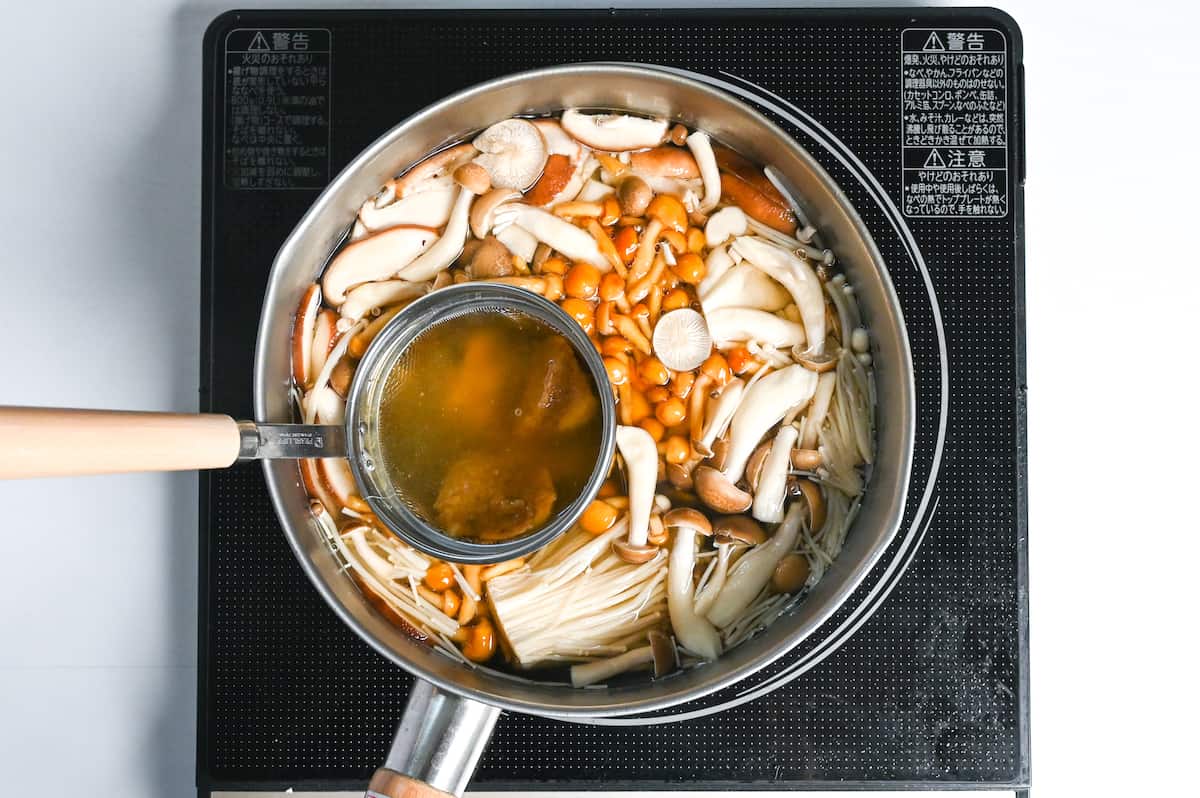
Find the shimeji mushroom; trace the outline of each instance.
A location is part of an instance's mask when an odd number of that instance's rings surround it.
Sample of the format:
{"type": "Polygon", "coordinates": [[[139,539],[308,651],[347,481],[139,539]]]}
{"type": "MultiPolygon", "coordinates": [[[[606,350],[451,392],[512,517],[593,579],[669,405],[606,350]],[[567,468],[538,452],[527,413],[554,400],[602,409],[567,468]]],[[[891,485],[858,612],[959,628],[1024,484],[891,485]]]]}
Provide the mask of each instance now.
{"type": "Polygon", "coordinates": [[[805,340],[805,331],[802,325],[779,317],[771,313],[751,307],[723,307],[709,311],[706,307],[705,314],[713,343],[719,348],[724,349],[738,343],[752,342],[777,348],[789,348],[801,345],[805,340]]]}
{"type": "Polygon", "coordinates": [[[682,308],[665,313],[654,327],[652,341],[654,353],[666,368],[679,372],[691,371],[701,366],[710,354],[713,341],[703,315],[689,308],[682,308]]]}
{"type": "Polygon", "coordinates": [[[708,536],[712,534],[711,524],[702,512],[689,508],[677,508],[664,515],[664,525],[673,531],[674,538],[668,564],[667,597],[672,629],[680,645],[690,652],[706,660],[716,659],[721,652],[720,636],[710,622],[695,611],[693,573],[696,557],[697,535],[708,536]]]}
{"type": "MultiPolygon", "coordinates": [[[[811,450],[815,448],[831,402],[837,379],[835,372],[826,372],[819,376],[817,386],[803,423],[803,435],[799,442],[799,450],[811,450]]],[[[793,461],[795,466],[795,457],[793,461]]]]}
{"type": "Polygon", "coordinates": [[[348,244],[335,256],[322,277],[322,287],[326,301],[337,307],[345,301],[347,290],[356,285],[388,278],[413,263],[414,259],[431,250],[436,242],[440,240],[436,231],[428,227],[403,226],[391,228],[348,244]]]}
{"type": "Polygon", "coordinates": [[[746,260],[762,270],[788,290],[801,315],[807,337],[809,351],[818,354],[824,352],[826,333],[824,294],[821,281],[806,261],[779,247],[760,238],[748,236],[742,236],[735,239],[731,246],[746,260]]]}
{"type": "Polygon", "coordinates": [[[614,548],[619,556],[628,562],[637,563],[644,562],[655,556],[658,547],[647,545],[647,538],[657,479],[658,455],[654,438],[642,427],[618,426],[616,432],[616,443],[625,464],[630,517],[628,539],[614,543],[614,548]]]}
{"type": "Polygon", "coordinates": [[[806,511],[800,503],[794,503],[789,508],[782,522],[768,541],[755,547],[741,558],[730,572],[722,589],[707,614],[708,620],[718,628],[724,628],[733,623],[769,582],[779,561],[794,549],[806,511]]]}
{"type": "Polygon", "coordinates": [[[582,143],[593,149],[608,152],[638,150],[657,146],[666,139],[669,123],[664,119],[652,119],[621,114],[587,114],[575,109],[567,109],[561,116],[560,123],[565,131],[582,143]]]}
{"type": "Polygon", "coordinates": [[[721,197],[721,187],[720,174],[709,136],[703,132],[697,131],[689,135],[686,140],[686,144],[693,153],[703,181],[704,189],[704,196],[699,205],[699,211],[706,213],[716,207],[721,197]]]}
{"type": "Polygon", "coordinates": [[[471,231],[476,238],[483,239],[493,228],[495,221],[496,211],[505,204],[522,198],[520,193],[510,189],[496,188],[479,197],[473,203],[468,217],[471,231]]]}
{"type": "Polygon", "coordinates": [[[647,631],[661,626],[667,614],[666,597],[667,558],[661,553],[646,563],[628,564],[613,553],[613,544],[628,532],[627,516],[596,537],[579,529],[567,533],[530,559],[527,569],[488,580],[487,597],[495,619],[519,667],[529,667],[552,661],[577,661],[620,654],[644,640],[647,631]]]}
{"type": "Polygon", "coordinates": [[[421,255],[397,272],[397,276],[414,283],[429,280],[451,265],[461,252],[468,232],[468,220],[470,208],[475,195],[466,187],[460,188],[450,218],[440,238],[421,255]]]}
{"type": "Polygon", "coordinates": [[[774,312],[784,309],[791,300],[790,294],[777,282],[748,262],[744,261],[729,269],[705,291],[702,287],[698,292],[701,304],[706,314],[727,307],[752,307],[763,311],[774,312]]]}
{"type": "Polygon", "coordinates": [[[783,518],[783,508],[787,493],[787,482],[790,469],[791,451],[798,437],[798,432],[792,424],[783,424],[778,431],[762,465],[755,493],[752,514],[754,518],[767,523],[779,523],[783,518]]]}

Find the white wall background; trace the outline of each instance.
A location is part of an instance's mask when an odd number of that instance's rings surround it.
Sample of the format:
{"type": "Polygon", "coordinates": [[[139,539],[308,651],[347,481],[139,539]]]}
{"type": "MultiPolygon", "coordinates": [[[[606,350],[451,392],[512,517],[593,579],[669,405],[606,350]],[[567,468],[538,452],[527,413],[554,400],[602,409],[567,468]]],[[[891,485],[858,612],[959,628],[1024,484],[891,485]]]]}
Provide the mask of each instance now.
{"type": "MultiPolygon", "coordinates": [[[[1187,2],[1052,3],[1011,1],[1004,6],[1024,28],[1028,93],[1028,260],[1034,777],[1039,795],[1180,794],[1194,788],[1195,647],[1200,525],[1195,514],[1198,278],[1200,83],[1200,12],[1187,2]]],[[[207,0],[66,1],[11,3],[0,58],[4,120],[0,127],[0,219],[4,223],[1,403],[183,410],[196,409],[199,311],[200,129],[200,43],[205,24],[228,5],[207,0]]],[[[193,795],[195,698],[196,486],[194,475],[136,475],[0,484],[5,556],[0,557],[0,795],[29,795],[46,786],[128,798],[193,795]]]]}

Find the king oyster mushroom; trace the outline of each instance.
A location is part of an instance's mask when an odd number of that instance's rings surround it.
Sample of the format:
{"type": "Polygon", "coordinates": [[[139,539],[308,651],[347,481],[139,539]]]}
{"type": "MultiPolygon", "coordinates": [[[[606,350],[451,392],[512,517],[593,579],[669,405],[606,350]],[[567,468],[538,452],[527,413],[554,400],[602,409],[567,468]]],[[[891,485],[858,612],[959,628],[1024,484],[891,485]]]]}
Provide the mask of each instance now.
{"type": "Polygon", "coordinates": [[[807,262],[784,249],[759,238],[747,236],[742,236],[735,239],[731,246],[747,261],[762,270],[788,290],[800,313],[807,338],[809,351],[818,354],[824,352],[826,329],[824,294],[821,282],[812,268],[807,262]]]}
{"type": "Polygon", "coordinates": [[[728,307],[750,307],[773,313],[785,308],[791,300],[790,294],[778,283],[748,262],[744,261],[729,269],[705,290],[701,289],[698,293],[703,308],[706,314],[728,307]]]}
{"type": "Polygon", "coordinates": [[[805,341],[805,331],[802,325],[779,317],[771,313],[751,307],[720,307],[710,312],[706,309],[707,324],[713,341],[718,348],[727,348],[737,343],[754,342],[782,349],[798,346],[805,341]]]}
{"type": "Polygon", "coordinates": [[[778,431],[760,470],[752,508],[752,515],[761,522],[776,523],[782,521],[784,504],[787,494],[787,482],[790,469],[791,451],[797,440],[798,432],[792,424],[783,424],[778,431]]]}
{"type": "Polygon", "coordinates": [[[507,213],[509,209],[513,210],[512,223],[573,261],[584,261],[596,266],[602,273],[611,270],[612,266],[601,252],[594,238],[590,233],[547,211],[525,204],[516,203],[505,207],[502,212],[507,213]]]}
{"type": "Polygon", "coordinates": [[[297,385],[309,386],[316,374],[312,367],[312,351],[317,319],[321,306],[321,296],[320,285],[313,283],[303,294],[299,303],[294,323],[292,339],[292,367],[293,377],[297,385]]]}

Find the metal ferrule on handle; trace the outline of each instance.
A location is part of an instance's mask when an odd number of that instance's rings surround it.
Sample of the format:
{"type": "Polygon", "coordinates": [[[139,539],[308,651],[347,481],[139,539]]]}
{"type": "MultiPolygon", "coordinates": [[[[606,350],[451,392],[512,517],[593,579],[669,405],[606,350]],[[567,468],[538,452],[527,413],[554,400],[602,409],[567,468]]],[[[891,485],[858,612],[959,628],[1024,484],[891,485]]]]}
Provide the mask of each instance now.
{"type": "Polygon", "coordinates": [[[370,798],[440,798],[462,795],[484,750],[501,711],[496,707],[440,690],[426,681],[418,680],[413,684],[408,703],[383,767],[376,771],[366,794],[370,798]]]}

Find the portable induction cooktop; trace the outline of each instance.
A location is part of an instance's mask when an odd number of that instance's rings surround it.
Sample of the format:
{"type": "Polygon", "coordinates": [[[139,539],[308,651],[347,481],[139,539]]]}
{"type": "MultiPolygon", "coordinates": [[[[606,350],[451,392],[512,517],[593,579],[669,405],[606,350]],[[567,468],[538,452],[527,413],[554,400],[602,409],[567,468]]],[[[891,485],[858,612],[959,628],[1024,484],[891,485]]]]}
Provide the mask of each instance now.
{"type": "MultiPolygon", "coordinates": [[[[472,786],[489,790],[582,789],[1027,788],[1029,780],[1023,257],[1023,79],[1020,32],[1011,19],[992,9],[861,10],[232,12],[213,22],[204,44],[204,178],[202,410],[252,416],[252,360],[263,289],[275,252],[323,186],[359,151],[403,118],[453,91],[505,74],[567,61],[653,62],[719,88],[756,107],[793,134],[839,183],[875,237],[901,301],[917,371],[917,446],[904,526],[876,567],[844,607],[793,652],[750,678],[705,699],[647,715],[577,724],[517,715],[504,715],[472,786]]],[[[257,463],[201,475],[198,781],[200,795],[226,790],[361,789],[386,752],[412,680],[344,627],[307,582],[278,526],[257,463]]]]}

